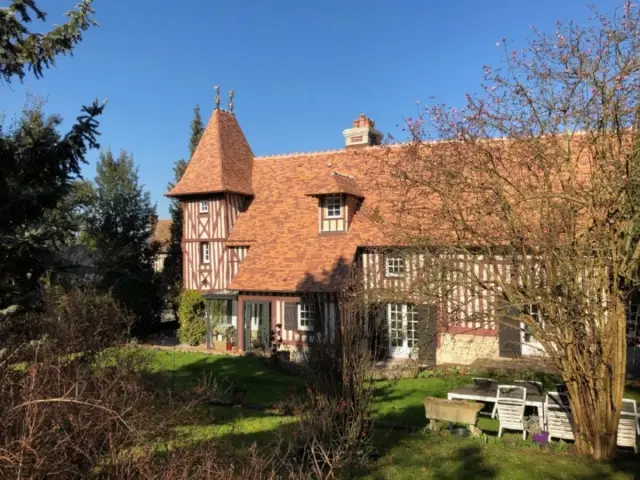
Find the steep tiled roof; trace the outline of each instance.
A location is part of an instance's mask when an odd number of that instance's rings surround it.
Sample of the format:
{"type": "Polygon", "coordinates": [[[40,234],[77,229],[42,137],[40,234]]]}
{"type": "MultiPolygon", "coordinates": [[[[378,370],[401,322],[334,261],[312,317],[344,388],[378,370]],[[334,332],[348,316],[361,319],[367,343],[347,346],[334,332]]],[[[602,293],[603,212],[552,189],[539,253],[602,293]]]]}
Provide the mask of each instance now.
{"type": "Polygon", "coordinates": [[[334,171],[328,175],[315,180],[306,188],[306,195],[315,196],[333,194],[348,194],[356,197],[363,198],[363,194],[354,177],[334,171]]]}
{"type": "Polygon", "coordinates": [[[158,220],[155,227],[155,228],[150,240],[159,242],[161,250],[166,250],[171,239],[171,230],[172,220],[158,220]]]}
{"type": "Polygon", "coordinates": [[[228,245],[250,245],[249,251],[230,287],[237,290],[298,291],[323,291],[339,289],[354,258],[358,246],[390,246],[390,241],[370,216],[375,211],[386,211],[385,202],[380,200],[386,195],[375,182],[379,168],[379,156],[389,154],[393,147],[367,147],[366,148],[258,159],[254,162],[254,181],[255,197],[247,211],[240,216],[228,239],[228,245]],[[331,175],[334,171],[357,178],[357,194],[365,199],[359,212],[355,215],[348,231],[340,234],[323,235],[318,232],[318,199],[308,195],[309,185],[335,182],[335,178],[345,179],[351,188],[356,183],[347,177],[331,175]]]}
{"type": "Polygon", "coordinates": [[[215,109],[209,122],[183,176],[176,186],[166,196],[182,196],[218,192],[230,192],[253,195],[252,178],[253,154],[243,133],[233,113],[215,109]]]}

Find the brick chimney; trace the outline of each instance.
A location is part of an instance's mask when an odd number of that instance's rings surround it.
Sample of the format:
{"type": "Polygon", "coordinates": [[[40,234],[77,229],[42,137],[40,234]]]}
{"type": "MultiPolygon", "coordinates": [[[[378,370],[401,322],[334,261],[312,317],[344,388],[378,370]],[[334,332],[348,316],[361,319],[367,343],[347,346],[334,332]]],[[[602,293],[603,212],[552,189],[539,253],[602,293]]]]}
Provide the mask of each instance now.
{"type": "Polygon", "coordinates": [[[382,140],[382,133],[375,129],[375,122],[369,118],[365,114],[361,114],[358,118],[354,120],[352,128],[346,129],[342,132],[345,139],[346,148],[367,146],[376,145],[380,145],[382,140]]]}

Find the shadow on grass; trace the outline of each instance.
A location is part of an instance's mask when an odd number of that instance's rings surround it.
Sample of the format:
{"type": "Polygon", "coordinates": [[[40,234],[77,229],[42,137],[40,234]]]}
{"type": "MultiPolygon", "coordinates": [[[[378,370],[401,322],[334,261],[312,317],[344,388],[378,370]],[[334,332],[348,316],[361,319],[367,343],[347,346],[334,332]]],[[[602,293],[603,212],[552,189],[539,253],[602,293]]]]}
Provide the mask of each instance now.
{"type": "Polygon", "coordinates": [[[195,387],[201,382],[206,381],[210,383],[215,381],[219,391],[220,400],[229,400],[233,386],[246,390],[245,402],[256,404],[272,404],[287,398],[293,393],[301,390],[304,385],[304,379],[294,376],[285,375],[278,371],[269,369],[264,359],[251,355],[239,356],[198,354],[161,350],[154,350],[152,357],[152,366],[150,377],[153,382],[160,387],[176,392],[195,387]]]}

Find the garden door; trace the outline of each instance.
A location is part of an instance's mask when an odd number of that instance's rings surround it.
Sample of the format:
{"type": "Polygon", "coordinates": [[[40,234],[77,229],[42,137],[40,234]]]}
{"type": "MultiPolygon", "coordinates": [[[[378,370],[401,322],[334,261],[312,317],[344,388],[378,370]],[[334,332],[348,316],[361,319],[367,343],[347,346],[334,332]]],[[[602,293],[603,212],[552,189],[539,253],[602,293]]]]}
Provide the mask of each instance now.
{"type": "Polygon", "coordinates": [[[271,314],[271,302],[265,301],[245,301],[243,315],[244,341],[244,350],[247,351],[258,349],[268,350],[270,348],[271,314]]]}
{"type": "Polygon", "coordinates": [[[416,350],[418,345],[418,311],[415,305],[395,303],[387,304],[387,323],[389,331],[389,356],[393,358],[408,358],[410,354],[416,350]]]}

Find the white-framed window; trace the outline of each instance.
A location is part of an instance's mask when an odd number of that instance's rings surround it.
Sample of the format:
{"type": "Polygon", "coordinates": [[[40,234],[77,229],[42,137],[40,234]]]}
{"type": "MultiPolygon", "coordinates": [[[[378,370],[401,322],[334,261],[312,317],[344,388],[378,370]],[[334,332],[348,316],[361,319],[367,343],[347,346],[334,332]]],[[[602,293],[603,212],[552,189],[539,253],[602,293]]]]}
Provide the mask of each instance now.
{"type": "Polygon", "coordinates": [[[388,277],[399,277],[404,276],[405,272],[405,259],[400,256],[387,256],[385,259],[385,275],[388,277]]]}
{"type": "Polygon", "coordinates": [[[311,330],[313,326],[314,308],[313,304],[301,303],[298,306],[298,330],[311,330]]]}
{"type": "Polygon", "coordinates": [[[210,246],[208,242],[201,242],[200,245],[200,261],[202,264],[206,264],[210,263],[210,246]]]}
{"type": "Polygon", "coordinates": [[[202,201],[199,201],[199,212],[202,213],[208,213],[209,209],[209,206],[208,201],[204,200],[200,200],[202,201]]]}
{"type": "MultiPolygon", "coordinates": [[[[529,304],[525,306],[524,313],[531,316],[535,324],[541,323],[541,317],[538,304],[529,304]]],[[[523,323],[524,337],[524,342],[529,343],[533,341],[532,329],[531,325],[523,323]]]]}
{"type": "Polygon", "coordinates": [[[327,218],[342,218],[342,198],[339,196],[329,196],[325,198],[326,214],[327,218]]]}

